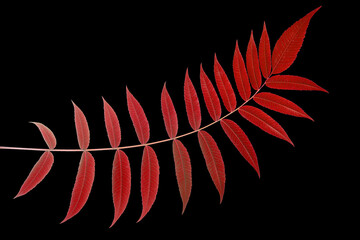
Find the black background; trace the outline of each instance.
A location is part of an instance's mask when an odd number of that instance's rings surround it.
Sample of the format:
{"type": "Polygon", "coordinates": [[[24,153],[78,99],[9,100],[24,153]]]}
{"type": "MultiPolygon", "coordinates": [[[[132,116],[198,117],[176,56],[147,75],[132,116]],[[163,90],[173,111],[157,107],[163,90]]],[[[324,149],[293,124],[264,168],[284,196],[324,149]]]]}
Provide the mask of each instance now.
{"type": "Polygon", "coordinates": [[[161,114],[160,95],[165,80],[179,117],[179,135],[192,131],[187,121],[183,98],[183,83],[186,68],[200,96],[203,126],[211,122],[200,93],[199,70],[200,62],[213,81],[212,66],[215,53],[233,83],[231,72],[232,58],[236,39],[244,57],[251,29],[258,44],[264,20],[266,22],[272,48],[283,31],[307,13],[321,5],[322,9],[311,20],[303,46],[294,64],[285,73],[308,77],[331,93],[313,92],[271,91],[298,103],[315,121],[300,119],[265,110],[284,127],[295,146],[266,134],[236,114],[229,117],[238,123],[248,135],[257,153],[261,172],[261,179],[239,154],[217,124],[207,130],[217,141],[224,158],[227,179],[223,203],[219,205],[219,197],[207,171],[196,138],[191,136],[182,139],[190,153],[193,171],[193,185],[191,197],[185,213],[181,215],[182,203],[178,192],[170,143],[154,146],[160,162],[160,184],[157,198],[150,212],[140,223],[135,223],[141,214],[140,175],[141,149],[127,150],[132,170],[132,189],[127,209],[114,227],[109,229],[113,216],[111,192],[111,178],[112,152],[97,152],[93,154],[96,160],[95,182],[87,204],[74,218],[63,224],[59,224],[66,215],[80,157],[79,153],[55,153],[55,163],[47,178],[26,196],[12,200],[39,156],[40,152],[0,151],[1,167],[1,232],[16,235],[24,232],[28,236],[91,236],[132,238],[160,236],[172,237],[209,236],[237,237],[252,236],[301,236],[347,233],[352,229],[354,189],[350,187],[357,176],[350,172],[354,167],[354,155],[350,155],[350,137],[356,134],[352,124],[358,117],[347,110],[351,100],[347,88],[353,88],[355,80],[350,74],[351,67],[346,52],[354,54],[355,46],[345,39],[353,34],[346,29],[353,22],[336,13],[343,11],[332,1],[258,1],[231,3],[215,2],[211,3],[186,2],[157,4],[147,3],[120,4],[116,6],[91,4],[75,5],[20,4],[1,7],[1,105],[0,146],[46,147],[38,131],[29,121],[42,122],[55,132],[59,148],[77,148],[71,99],[83,110],[89,122],[92,148],[109,146],[103,121],[102,96],[110,103],[118,114],[123,134],[122,146],[138,144],[127,110],[125,92],[126,85],[145,109],[151,128],[151,142],[167,138],[161,114]]]}

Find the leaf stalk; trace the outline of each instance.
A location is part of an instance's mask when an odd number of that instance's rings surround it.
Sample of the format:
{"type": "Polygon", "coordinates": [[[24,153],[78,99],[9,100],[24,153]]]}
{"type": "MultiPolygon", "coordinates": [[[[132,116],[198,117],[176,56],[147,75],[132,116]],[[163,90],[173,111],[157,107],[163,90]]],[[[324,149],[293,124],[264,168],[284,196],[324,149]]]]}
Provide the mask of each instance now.
{"type": "Polygon", "coordinates": [[[273,74],[270,74],[270,75],[264,82],[260,87],[249,99],[245,101],[238,107],[232,111],[215,121],[205,126],[193,131],[171,138],[166,139],[147,143],[143,144],[133,145],[118,147],[112,148],[114,147],[104,148],[89,148],[85,150],[83,149],[59,149],[37,148],[16,147],[8,146],[0,146],[0,150],[10,150],[31,151],[38,151],[42,152],[46,151],[55,152],[82,152],[86,151],[90,152],[103,151],[112,151],[128,149],[135,148],[143,147],[167,142],[182,138],[186,136],[191,135],[207,128],[215,124],[228,117],[239,110],[239,109],[245,105],[256,96],[265,85],[267,81],[271,76],[273,74]]]}

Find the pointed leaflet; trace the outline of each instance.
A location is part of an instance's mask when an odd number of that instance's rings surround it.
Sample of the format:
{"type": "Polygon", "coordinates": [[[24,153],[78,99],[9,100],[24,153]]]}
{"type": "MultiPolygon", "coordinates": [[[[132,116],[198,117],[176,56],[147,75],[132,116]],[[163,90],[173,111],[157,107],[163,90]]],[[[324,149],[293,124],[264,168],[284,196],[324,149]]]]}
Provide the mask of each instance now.
{"type": "Polygon", "coordinates": [[[26,194],[27,193],[39,184],[45,177],[49,172],[54,162],[54,157],[52,153],[48,151],[47,151],[42,154],[42,155],[38,161],[34,166],[26,179],[20,189],[18,193],[14,198],[16,198],[26,194]]]}
{"type": "Polygon", "coordinates": [[[220,123],[224,131],[234,145],[240,153],[245,159],[256,171],[259,177],[260,177],[260,171],[259,169],[257,157],[254,149],[250,141],[247,136],[243,131],[236,123],[231,120],[227,119],[223,119],[220,123]]]}
{"type": "Polygon", "coordinates": [[[90,152],[84,151],[82,154],[76,178],[71,197],[70,205],[66,216],[61,223],[63,223],[68,220],[74,216],[82,209],[86,202],[88,198],[93,184],[95,173],[95,162],[93,157],[90,152]]]}
{"type": "Polygon", "coordinates": [[[104,119],[107,132],[111,147],[115,148],[119,146],[121,141],[121,131],[119,121],[117,116],[115,112],[111,106],[106,102],[104,98],[103,97],[104,111],[104,119]]]}
{"type": "Polygon", "coordinates": [[[36,122],[31,122],[36,125],[40,131],[42,135],[44,140],[50,149],[54,149],[56,146],[56,139],[52,131],[47,127],[44,124],[36,122]]]}
{"type": "Polygon", "coordinates": [[[303,77],[288,75],[278,75],[270,77],[266,83],[267,87],[275,89],[288,90],[298,90],[317,91],[322,91],[328,93],[328,91],[322,88],[309,79],[303,77]]]}
{"type": "Polygon", "coordinates": [[[295,60],[300,49],[301,49],[309,23],[314,14],[321,8],[319,7],[309,13],[301,19],[296,22],[284,32],[275,44],[272,56],[272,74],[277,74],[282,72],[289,68],[295,60]]]}
{"type": "Polygon", "coordinates": [[[155,151],[149,146],[145,146],[143,153],[142,161],[141,166],[141,189],[142,203],[143,207],[141,215],[137,222],[141,221],[145,215],[149,212],[155,200],[158,191],[159,179],[159,166],[157,157],[155,151]]]}
{"type": "Polygon", "coordinates": [[[116,150],[114,158],[112,172],[112,192],[114,208],[114,218],[112,223],[110,227],[112,227],[123,213],[128,203],[129,198],[130,194],[131,184],[131,173],[129,161],[127,156],[122,150],[116,150]]]}
{"type": "Polygon", "coordinates": [[[128,110],[132,121],[138,138],[141,144],[144,144],[148,142],[150,135],[150,133],[149,124],[143,109],[140,104],[130,92],[127,87],[126,89],[126,90],[128,110]]]}
{"type": "MultiPolygon", "coordinates": [[[[131,178],[130,165],[126,154],[122,150],[117,150],[114,157],[112,171],[112,192],[114,208],[114,218],[112,223],[110,227],[114,225],[125,209],[127,205],[130,194],[131,184],[131,178]]],[[[115,112],[111,106],[103,98],[104,106],[104,114],[105,124],[111,146],[115,148],[119,146],[121,141],[121,131],[119,121],[117,116],[115,112]]]]}
{"type": "Polygon", "coordinates": [[[188,74],[188,70],[186,70],[185,80],[184,85],[184,97],[186,110],[189,122],[193,130],[196,130],[200,128],[201,124],[201,111],[199,102],[197,94],[192,82],[191,81],[188,74]]]}
{"type": "Polygon", "coordinates": [[[237,88],[240,95],[243,100],[245,101],[249,99],[251,94],[251,90],[250,83],[249,81],[247,72],[243,58],[241,54],[238,46],[238,42],[236,40],[236,45],[234,53],[233,62],[233,68],[234,76],[237,88]]]}
{"type": "Polygon", "coordinates": [[[198,138],[199,142],[203,155],[205,159],[206,165],[212,179],[219,193],[220,197],[220,204],[223,198],[225,186],[225,179],[226,181],[225,172],[225,168],[221,153],[215,141],[210,134],[205,131],[198,131],[198,138]]]}
{"type": "Polygon", "coordinates": [[[288,142],[293,145],[294,145],[288,136],[285,131],[277,122],[264,112],[261,110],[255,107],[251,106],[247,106],[245,105],[238,110],[242,117],[243,117],[259,128],[268,133],[274,136],[284,140],[288,142]]]}
{"type": "Polygon", "coordinates": [[[174,140],[172,145],[173,149],[173,153],[175,165],[175,169],[177,181],[179,188],[180,193],[183,204],[183,208],[182,213],[184,213],[186,207],[190,196],[192,186],[192,182],[191,165],[190,158],[187,150],[180,140],[174,140]]]}
{"type": "Polygon", "coordinates": [[[216,55],[215,53],[214,62],[214,74],[217,86],[221,96],[223,103],[228,111],[231,112],[235,109],[237,104],[236,97],[230,82],[224,70],[220,64],[217,59],[216,55]]]}
{"type": "Polygon", "coordinates": [[[259,61],[262,74],[265,79],[266,79],[270,76],[271,72],[271,53],[269,36],[268,35],[265,22],[264,22],[262,35],[261,36],[259,46],[259,61]]]}
{"type": "Polygon", "coordinates": [[[166,88],[166,84],[165,83],[161,94],[161,108],[166,130],[170,138],[172,138],[176,137],[178,129],[178,121],[176,112],[173,103],[169,94],[166,88]]]}
{"type": "Polygon", "coordinates": [[[299,117],[307,118],[313,121],[313,119],[309,116],[298,106],[292,102],[284,98],[274,94],[266,92],[261,92],[263,93],[259,93],[253,98],[255,102],[262,106],[275,111],[285,114],[294,116],[299,117]]]}
{"type": "Polygon", "coordinates": [[[250,81],[251,85],[253,89],[258,90],[260,88],[261,84],[261,74],[260,70],[258,54],[256,46],[253,35],[253,31],[251,31],[251,34],[247,49],[246,56],[246,63],[248,74],[250,81]]]}
{"type": "Polygon", "coordinates": [[[221,116],[221,108],[220,101],[214,87],[209,78],[208,78],[201,65],[200,68],[200,77],[201,87],[204,98],[205,103],[209,113],[211,117],[214,121],[217,121],[221,116]]]}
{"type": "Polygon", "coordinates": [[[77,107],[77,105],[73,102],[74,111],[75,123],[76,130],[79,147],[84,150],[88,148],[90,140],[90,134],[88,124],[85,116],[81,110],[81,109],[77,107]]]}

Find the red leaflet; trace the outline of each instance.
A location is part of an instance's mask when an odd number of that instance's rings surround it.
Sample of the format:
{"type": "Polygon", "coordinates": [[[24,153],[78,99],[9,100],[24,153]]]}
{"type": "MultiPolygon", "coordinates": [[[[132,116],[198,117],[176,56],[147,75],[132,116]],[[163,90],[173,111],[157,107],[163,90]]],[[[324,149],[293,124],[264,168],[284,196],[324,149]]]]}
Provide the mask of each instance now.
{"type": "Polygon", "coordinates": [[[149,212],[155,200],[158,191],[159,179],[159,166],[157,157],[155,151],[149,146],[145,146],[143,153],[141,168],[141,189],[142,203],[143,207],[141,216],[137,222],[141,221],[145,215],[149,212]]]}
{"type": "Polygon", "coordinates": [[[227,119],[223,119],[220,123],[224,131],[234,145],[240,153],[247,161],[256,171],[260,179],[260,171],[259,169],[257,157],[254,149],[250,141],[247,136],[243,131],[236,123],[231,120],[227,119]]]}
{"type": "Polygon", "coordinates": [[[95,162],[93,157],[91,153],[84,151],[82,154],[75,182],[73,189],[69,208],[66,216],[61,223],[63,223],[68,220],[74,216],[82,209],[86,202],[88,198],[93,184],[95,172],[95,162]]]}
{"type": "Polygon", "coordinates": [[[261,75],[259,63],[258,54],[256,46],[253,35],[253,31],[251,31],[251,36],[248,45],[246,55],[246,64],[248,72],[251,85],[253,89],[258,90],[260,88],[261,84],[261,75]]]}
{"type": "Polygon", "coordinates": [[[129,199],[131,186],[131,174],[129,161],[127,156],[122,150],[117,150],[114,158],[112,172],[112,192],[114,208],[114,218],[110,228],[113,226],[122,214],[126,207],[129,199]]]}
{"type": "Polygon", "coordinates": [[[104,98],[103,97],[104,111],[104,119],[107,132],[111,147],[115,148],[119,146],[121,141],[121,131],[119,121],[117,116],[115,112],[111,106],[106,102],[104,98]]]}
{"type": "Polygon", "coordinates": [[[54,157],[52,153],[47,151],[48,152],[44,152],[38,161],[34,166],[26,179],[20,189],[18,193],[14,198],[16,198],[26,194],[27,193],[39,184],[45,177],[49,172],[54,162],[54,157]]]}
{"type": "Polygon", "coordinates": [[[81,110],[81,109],[76,106],[74,102],[73,103],[74,108],[75,124],[78,142],[80,149],[82,149],[84,150],[88,148],[90,140],[90,134],[88,124],[85,116],[81,110]]]}
{"type": "Polygon", "coordinates": [[[240,95],[243,100],[245,101],[249,99],[251,94],[251,89],[249,81],[247,72],[243,58],[241,54],[238,46],[238,42],[236,40],[236,45],[233,60],[233,68],[234,76],[237,88],[240,95]]]}
{"type": "Polygon", "coordinates": [[[215,141],[210,134],[205,131],[198,131],[198,138],[201,149],[206,162],[206,165],[212,179],[219,193],[220,197],[220,204],[223,198],[225,186],[225,168],[221,153],[215,141]]]}
{"type": "Polygon", "coordinates": [[[36,125],[40,131],[42,135],[44,140],[50,149],[54,149],[56,146],[56,139],[52,131],[47,127],[41,123],[35,122],[31,122],[36,125]]]}
{"type": "Polygon", "coordinates": [[[161,108],[166,130],[170,138],[172,138],[176,137],[178,129],[178,121],[176,111],[170,96],[166,88],[166,84],[165,83],[161,94],[161,108]]]}
{"type": "Polygon", "coordinates": [[[205,102],[206,106],[211,117],[214,121],[216,121],[220,118],[221,114],[221,108],[220,101],[213,85],[210,80],[205,73],[202,67],[202,65],[200,65],[200,77],[201,87],[205,102]]]}
{"type": "Polygon", "coordinates": [[[267,108],[281,113],[299,117],[307,118],[313,121],[313,119],[309,116],[298,106],[292,102],[284,98],[274,94],[265,92],[261,92],[263,93],[259,93],[253,98],[255,102],[262,106],[267,108]]]}
{"type": "Polygon", "coordinates": [[[130,92],[127,87],[126,89],[127,101],[128,109],[130,116],[138,138],[141,144],[144,144],[148,142],[150,135],[150,131],[149,124],[143,109],[140,104],[130,92]]]}
{"type": "Polygon", "coordinates": [[[288,136],[285,131],[277,122],[264,112],[256,107],[248,106],[245,105],[238,110],[242,117],[243,117],[259,128],[268,133],[274,136],[284,140],[288,142],[294,146],[294,145],[288,136]]]}
{"type": "Polygon", "coordinates": [[[178,140],[174,140],[173,143],[173,153],[175,165],[175,168],[176,176],[183,205],[182,213],[184,213],[186,207],[189,199],[192,187],[192,182],[191,165],[190,158],[188,152],[186,148],[182,143],[182,142],[178,140]]]}
{"type": "Polygon", "coordinates": [[[214,74],[217,86],[221,96],[223,103],[228,111],[231,112],[235,109],[237,104],[236,97],[230,82],[224,70],[220,64],[217,59],[216,55],[215,53],[214,62],[214,74]]]}
{"type": "Polygon", "coordinates": [[[264,22],[262,35],[261,36],[259,46],[259,59],[261,71],[264,78],[266,79],[270,76],[271,72],[271,53],[269,36],[268,35],[265,22],[264,22]]]}
{"type": "Polygon", "coordinates": [[[276,43],[273,52],[272,58],[272,62],[273,74],[277,74],[282,72],[289,68],[295,60],[299,51],[300,50],[304,40],[307,28],[312,17],[320,8],[320,7],[309,13],[301,19],[296,22],[284,32],[276,43]]]}
{"type": "Polygon", "coordinates": [[[270,88],[276,89],[287,90],[299,90],[318,91],[322,91],[328,93],[328,91],[322,88],[309,79],[303,77],[288,75],[275,75],[277,76],[273,76],[266,82],[266,86],[270,88]]]}
{"type": "Polygon", "coordinates": [[[185,80],[184,85],[184,93],[185,105],[188,118],[190,124],[193,130],[196,130],[200,128],[201,124],[201,113],[200,106],[197,94],[195,89],[190,79],[188,74],[188,70],[186,70],[185,80]]]}

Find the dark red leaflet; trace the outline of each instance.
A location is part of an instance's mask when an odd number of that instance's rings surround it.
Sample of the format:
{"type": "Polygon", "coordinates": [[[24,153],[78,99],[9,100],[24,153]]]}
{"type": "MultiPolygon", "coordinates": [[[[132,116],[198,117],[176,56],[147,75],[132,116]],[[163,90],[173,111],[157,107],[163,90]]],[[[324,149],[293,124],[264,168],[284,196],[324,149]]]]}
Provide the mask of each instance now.
{"type": "Polygon", "coordinates": [[[278,40],[275,45],[272,56],[272,74],[277,74],[282,72],[289,68],[295,60],[302,46],[309,23],[314,14],[322,7],[318,7],[296,22],[283,33],[278,40]]]}
{"type": "Polygon", "coordinates": [[[288,142],[294,146],[294,145],[283,128],[272,118],[264,112],[256,107],[250,106],[245,105],[238,110],[242,117],[243,117],[259,128],[268,133],[274,136],[284,140],[288,142]]]}
{"type": "Polygon", "coordinates": [[[255,170],[260,178],[260,172],[258,164],[257,156],[253,147],[250,141],[247,136],[243,131],[234,121],[228,119],[224,119],[220,121],[222,127],[224,131],[231,141],[240,153],[245,159],[255,170]]]}
{"type": "Polygon", "coordinates": [[[184,97],[186,110],[189,122],[190,125],[193,130],[196,130],[200,128],[201,124],[201,111],[198,97],[195,89],[188,74],[188,70],[186,70],[185,80],[184,85],[184,97]]]}
{"type": "Polygon", "coordinates": [[[88,148],[90,140],[90,134],[88,124],[86,118],[84,114],[78,106],[73,102],[74,112],[75,120],[75,124],[78,142],[80,149],[82,149],[84,150],[88,148]]]}
{"type": "Polygon", "coordinates": [[[79,212],[83,207],[87,201],[92,188],[93,183],[95,174],[95,162],[93,157],[90,152],[84,151],[82,154],[76,178],[71,197],[70,205],[66,216],[61,223],[63,223],[79,213],[79,212]]]}
{"type": "Polygon", "coordinates": [[[122,214],[127,206],[130,194],[131,184],[131,173],[129,161],[127,156],[122,150],[116,150],[113,163],[112,174],[112,192],[114,208],[114,218],[110,228],[113,226],[122,214]]]}
{"type": "Polygon", "coordinates": [[[35,124],[40,131],[44,140],[49,148],[50,149],[54,149],[56,146],[56,140],[55,136],[51,130],[43,124],[41,123],[35,122],[31,122],[34,124],[35,124]]]}
{"type": "Polygon", "coordinates": [[[245,101],[249,99],[251,94],[251,88],[247,72],[244,61],[239,49],[238,45],[238,41],[236,41],[236,43],[233,60],[233,71],[236,84],[239,93],[242,99],[245,101]]]}
{"type": "Polygon", "coordinates": [[[209,113],[211,117],[214,121],[217,121],[221,116],[221,107],[219,98],[213,85],[208,77],[204,71],[202,67],[202,65],[200,65],[200,79],[201,87],[205,103],[209,113]]]}
{"type": "Polygon", "coordinates": [[[150,131],[149,124],[143,109],[140,104],[127,88],[126,89],[127,101],[128,109],[133,125],[140,143],[144,144],[148,142],[150,137],[150,131]]]}
{"type": "Polygon", "coordinates": [[[37,186],[45,177],[49,172],[51,169],[54,162],[54,157],[52,153],[48,151],[44,152],[40,158],[34,166],[26,179],[20,189],[18,193],[14,198],[16,198],[26,194],[27,193],[37,186]]]}
{"type": "Polygon", "coordinates": [[[159,166],[157,157],[155,151],[149,146],[145,146],[143,153],[142,161],[141,166],[141,187],[142,205],[143,207],[141,215],[137,222],[141,221],[150,210],[155,200],[158,191],[159,181],[159,166]]]}
{"type": "Polygon", "coordinates": [[[191,164],[189,154],[186,148],[182,143],[181,141],[176,139],[177,140],[174,140],[172,145],[173,151],[173,155],[174,159],[176,176],[179,189],[183,205],[182,213],[184,213],[186,207],[191,193],[192,185],[192,181],[191,164]]]}
{"type": "Polygon", "coordinates": [[[271,72],[271,52],[269,36],[268,35],[265,22],[264,22],[262,35],[261,36],[259,46],[259,61],[262,74],[265,79],[266,79],[270,76],[271,72]]]}
{"type": "Polygon", "coordinates": [[[176,111],[174,105],[168,92],[166,88],[166,84],[165,83],[161,94],[161,108],[164,121],[166,129],[167,132],[169,137],[172,138],[176,137],[178,129],[178,120],[176,111]]]}
{"type": "Polygon", "coordinates": [[[121,130],[119,121],[117,116],[115,112],[111,106],[106,102],[104,98],[103,97],[104,111],[104,118],[106,129],[111,147],[115,148],[119,146],[121,141],[121,130]]]}
{"type": "Polygon", "coordinates": [[[253,98],[255,102],[262,106],[275,111],[285,114],[293,116],[307,118],[313,121],[313,119],[308,115],[298,106],[294,103],[284,98],[274,94],[266,92],[261,92],[263,93],[259,93],[253,98]]]}
{"type": "Polygon", "coordinates": [[[223,198],[225,187],[225,182],[226,178],[225,173],[225,168],[222,156],[220,151],[215,141],[210,134],[203,130],[198,132],[198,138],[201,150],[205,159],[206,165],[211,177],[213,182],[219,193],[220,197],[220,204],[223,198]]]}
{"type": "Polygon", "coordinates": [[[246,64],[249,78],[251,85],[254,90],[258,90],[260,88],[261,84],[261,75],[259,63],[258,53],[254,39],[253,35],[253,31],[251,31],[251,34],[247,49],[246,56],[246,64]]]}
{"type": "Polygon", "coordinates": [[[266,81],[266,86],[270,88],[284,90],[298,90],[317,91],[322,91],[328,93],[328,91],[319,86],[312,81],[306,78],[297,76],[289,75],[277,75],[269,78],[267,82],[266,81]]]}
{"type": "Polygon", "coordinates": [[[224,105],[226,109],[230,112],[231,112],[235,109],[237,104],[236,97],[230,82],[224,70],[218,61],[218,60],[215,53],[214,62],[214,74],[216,82],[217,87],[220,93],[221,98],[224,105]]]}

